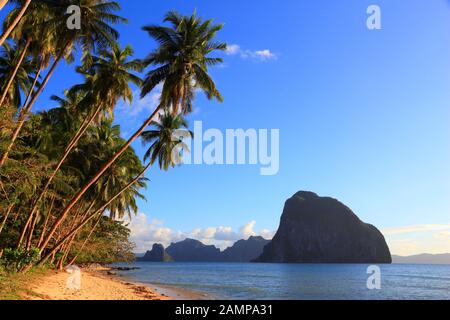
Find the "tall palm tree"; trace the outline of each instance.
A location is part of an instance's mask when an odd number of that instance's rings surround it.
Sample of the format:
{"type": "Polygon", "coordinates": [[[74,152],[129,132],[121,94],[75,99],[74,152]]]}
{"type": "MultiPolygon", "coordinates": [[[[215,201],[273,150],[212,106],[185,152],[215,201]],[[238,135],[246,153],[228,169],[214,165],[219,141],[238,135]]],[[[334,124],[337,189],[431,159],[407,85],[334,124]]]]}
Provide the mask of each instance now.
{"type": "MultiPolygon", "coordinates": [[[[53,37],[45,33],[45,23],[51,12],[51,4],[48,3],[48,0],[34,0],[28,8],[27,13],[22,18],[11,33],[10,36],[17,44],[17,50],[22,52],[20,58],[15,65],[16,69],[19,69],[25,58],[30,55],[34,58],[35,62],[39,66],[38,57],[39,55],[43,56],[48,55],[47,51],[52,51],[51,44],[53,37]]],[[[19,8],[15,8],[6,18],[3,24],[4,29],[7,29],[12,23],[18,13],[19,8]]],[[[3,92],[2,98],[0,101],[0,106],[2,105],[4,94],[8,91],[8,86],[3,92]]],[[[9,80],[10,82],[14,81],[15,74],[13,73],[9,80]]],[[[33,87],[30,91],[33,91],[33,87]]]]}
{"type": "MultiPolygon", "coordinates": [[[[27,55],[32,57],[38,68],[41,64],[43,69],[49,64],[51,55],[55,55],[55,40],[58,34],[50,33],[47,23],[53,12],[53,5],[49,2],[52,0],[34,0],[30,5],[26,13],[10,34],[11,38],[17,43],[18,50],[22,50],[21,59],[16,63],[16,68],[20,68],[21,64],[27,55]]],[[[4,21],[4,30],[11,24],[19,9],[17,8],[10,12],[4,21]]],[[[26,106],[34,89],[34,85],[28,90],[23,91],[28,93],[27,100],[24,106],[26,106]]],[[[10,80],[14,81],[14,74],[10,80]]]]}
{"type": "MultiPolygon", "coordinates": [[[[60,61],[65,57],[70,57],[73,47],[78,44],[82,51],[82,59],[85,65],[89,65],[92,60],[92,52],[96,49],[104,49],[113,46],[118,37],[118,32],[109,24],[115,24],[121,22],[126,22],[127,20],[111,13],[120,9],[120,7],[116,2],[100,0],[61,0],[57,2],[48,1],[50,18],[41,25],[45,34],[54,40],[55,54],[54,60],[47,74],[38,89],[33,95],[29,103],[24,107],[16,129],[12,136],[11,141],[0,160],[0,167],[6,162],[9,153],[24,123],[25,118],[44,89],[60,61]],[[68,17],[67,8],[73,4],[79,5],[82,15],[80,18],[83,22],[83,27],[80,29],[68,30],[66,25],[68,17]]],[[[27,14],[32,21],[34,12],[40,18],[42,13],[39,11],[30,10],[27,14]]]]}
{"type": "MultiPolygon", "coordinates": [[[[15,17],[14,18],[7,28],[5,29],[3,33],[0,37],[0,47],[4,43],[14,29],[20,21],[24,15],[30,5],[32,1],[32,0],[28,0],[20,1],[18,0],[14,2],[18,2],[22,4],[19,10],[15,13],[15,17]]],[[[7,1],[6,0],[4,4],[3,2],[3,6],[5,5],[7,1]]],[[[33,0],[35,1],[40,1],[38,0],[33,0]]]]}
{"type": "Polygon", "coordinates": [[[0,0],[0,10],[2,10],[4,6],[8,3],[8,0],[0,0]]]}
{"type": "MultiPolygon", "coordinates": [[[[0,107],[2,106],[7,96],[7,95],[11,93],[11,87],[12,87],[17,74],[22,66],[22,64],[26,56],[27,49],[31,43],[27,41],[24,48],[20,54],[20,55],[16,54],[20,51],[16,50],[14,52],[11,66],[10,71],[7,75],[8,76],[1,80],[5,84],[1,86],[1,91],[2,93],[0,99],[0,107]]],[[[13,92],[20,97],[20,91],[13,90],[13,92]]],[[[23,91],[25,92],[27,90],[28,86],[23,86],[23,91]]],[[[28,79],[28,73],[26,77],[28,79]]]]}
{"type": "Polygon", "coordinates": [[[126,102],[132,103],[133,95],[130,83],[140,87],[142,82],[140,78],[133,73],[142,69],[141,61],[128,59],[134,54],[130,45],[122,49],[117,45],[114,45],[110,52],[102,50],[99,56],[94,56],[92,64],[88,73],[94,75],[87,78],[87,86],[78,86],[72,89],[72,95],[79,92],[80,88],[89,90],[85,97],[88,107],[95,109],[87,111],[91,114],[74,135],[52,173],[39,194],[30,212],[30,216],[33,216],[38,207],[39,203],[44,197],[54,178],[69,155],[89,126],[95,119],[99,117],[99,113],[105,112],[111,116],[118,100],[122,99],[126,102]]]}
{"type": "Polygon", "coordinates": [[[169,167],[173,167],[179,164],[179,154],[183,151],[189,151],[189,148],[183,140],[183,138],[193,138],[193,133],[187,130],[188,124],[184,117],[181,114],[175,115],[167,109],[159,118],[159,121],[154,121],[150,124],[154,127],[154,129],[143,132],[141,137],[143,142],[147,144],[151,143],[144,156],[144,161],[150,159],[150,164],[154,164],[157,160],[161,169],[167,171],[169,167]]]}
{"type": "Polygon", "coordinates": [[[24,59],[23,54],[16,49],[14,49],[7,43],[5,43],[0,54],[0,83],[3,83],[0,88],[3,93],[0,99],[0,108],[5,101],[9,104],[13,105],[15,108],[19,108],[21,101],[21,91],[25,93],[31,85],[34,78],[32,75],[36,72],[34,63],[30,60],[26,60],[25,63],[18,63],[19,61],[24,59]]]}
{"type": "Polygon", "coordinates": [[[166,16],[165,21],[170,22],[173,27],[144,27],[149,33],[160,45],[157,51],[153,52],[147,60],[147,64],[160,64],[165,63],[166,68],[155,72],[150,72],[147,76],[145,89],[142,93],[143,97],[157,85],[163,81],[163,86],[160,104],[152,114],[113,157],[107,162],[103,166],[77,193],[69,202],[55,222],[47,238],[41,246],[41,252],[47,245],[57,228],[64,220],[70,211],[89,189],[128,148],[134,140],[138,138],[159,113],[161,109],[171,107],[175,110],[180,109],[186,112],[190,111],[194,88],[198,88],[206,93],[209,99],[215,98],[222,102],[222,97],[208,74],[208,66],[220,63],[220,58],[209,58],[209,54],[216,50],[226,50],[226,44],[213,41],[217,33],[224,25],[213,25],[211,20],[204,21],[196,16],[184,17],[175,12],[169,12],[166,16]],[[169,39],[164,35],[170,35],[169,39]]]}
{"type": "MultiPolygon", "coordinates": [[[[124,209],[128,206],[134,207],[134,198],[139,193],[137,189],[143,187],[144,183],[143,177],[149,168],[158,160],[161,169],[165,170],[178,164],[175,158],[170,156],[175,150],[184,150],[189,151],[187,146],[180,137],[192,136],[192,132],[186,130],[188,124],[182,115],[175,116],[170,112],[166,112],[160,115],[159,121],[153,121],[151,124],[154,128],[143,133],[142,137],[143,143],[152,143],[148,149],[145,157],[150,160],[140,173],[128,183],[124,185],[118,181],[115,186],[110,188],[115,190],[118,186],[120,190],[116,193],[103,205],[97,210],[91,214],[78,226],[71,231],[65,238],[61,240],[42,258],[41,263],[45,261],[65,242],[91,220],[95,217],[102,214],[107,208],[110,213],[110,218],[114,219],[118,218],[122,220],[124,213],[129,212],[129,209],[124,209]]],[[[104,182],[95,184],[105,191],[107,185],[104,182]]],[[[97,224],[96,222],[81,248],[85,245],[97,224]]],[[[77,255],[68,263],[71,264],[76,260],[77,255]]],[[[129,163],[128,159],[125,163],[129,163]]]]}

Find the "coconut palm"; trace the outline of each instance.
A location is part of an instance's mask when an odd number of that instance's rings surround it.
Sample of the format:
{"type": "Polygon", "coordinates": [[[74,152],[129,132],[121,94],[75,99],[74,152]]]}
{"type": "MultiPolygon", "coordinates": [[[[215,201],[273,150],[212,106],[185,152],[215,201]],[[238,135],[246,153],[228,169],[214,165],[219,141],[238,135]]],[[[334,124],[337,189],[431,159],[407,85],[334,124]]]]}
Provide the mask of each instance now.
{"type": "Polygon", "coordinates": [[[146,144],[152,143],[144,155],[144,161],[149,160],[151,165],[158,161],[160,169],[168,171],[169,167],[173,167],[180,163],[179,158],[180,153],[184,151],[189,152],[189,149],[185,142],[183,142],[183,138],[192,138],[193,134],[191,131],[185,130],[188,126],[187,122],[181,114],[175,115],[167,109],[163,114],[160,115],[159,121],[153,121],[151,125],[155,128],[142,133],[142,141],[146,144]]]}
{"type": "MultiPolygon", "coordinates": [[[[60,246],[96,216],[102,215],[105,210],[109,210],[111,219],[123,218],[124,213],[130,213],[130,208],[135,212],[137,208],[134,209],[135,197],[140,195],[137,189],[144,187],[143,177],[149,168],[158,160],[161,169],[165,170],[178,164],[177,158],[169,155],[179,151],[189,151],[187,146],[180,137],[192,137],[192,132],[186,130],[188,124],[181,114],[176,116],[168,111],[159,116],[159,121],[153,121],[151,124],[154,128],[143,133],[142,138],[144,143],[152,143],[146,153],[146,158],[150,160],[137,176],[128,183],[123,185],[121,175],[115,170],[109,171],[119,163],[124,162],[123,166],[129,170],[132,168],[137,169],[138,165],[134,164],[130,166],[130,159],[133,164],[132,157],[126,156],[121,158],[108,171],[107,178],[101,179],[96,184],[96,192],[103,194],[110,190],[114,190],[120,186],[120,190],[96,211],[85,219],[82,224],[73,229],[65,238],[60,241],[42,258],[41,263],[45,262],[49,257],[57,251],[60,246]],[[112,180],[110,176],[116,176],[112,180]]],[[[98,223],[99,222],[95,222],[90,232],[88,237],[82,246],[83,248],[98,223]]],[[[108,131],[103,131],[100,141],[105,140],[106,136],[111,136],[108,131]]],[[[71,264],[76,260],[76,256],[68,263],[71,264]]],[[[128,154],[130,150],[129,148],[124,155],[128,154]]]]}
{"type": "Polygon", "coordinates": [[[31,85],[34,78],[32,75],[35,73],[35,66],[30,60],[26,60],[25,63],[19,62],[19,61],[24,59],[23,54],[18,51],[17,48],[13,48],[7,43],[5,43],[0,54],[0,83],[2,83],[1,90],[3,93],[0,99],[0,107],[5,101],[18,109],[21,104],[21,91],[26,92],[31,85]]]}
{"type": "Polygon", "coordinates": [[[4,6],[8,3],[8,0],[0,0],[0,10],[2,10],[4,6]]]}
{"type": "Polygon", "coordinates": [[[170,22],[173,27],[168,27],[153,25],[146,26],[142,29],[148,32],[150,36],[159,42],[160,47],[149,55],[144,61],[145,66],[154,65],[158,67],[148,73],[143,85],[142,96],[146,95],[163,81],[164,87],[162,91],[161,102],[163,106],[172,106],[175,115],[180,107],[184,114],[192,112],[192,101],[195,88],[201,89],[211,99],[215,98],[221,102],[223,99],[214,82],[208,74],[208,67],[223,63],[221,58],[209,57],[209,54],[217,50],[225,50],[227,46],[223,43],[213,41],[216,34],[224,25],[213,25],[212,20],[202,21],[195,14],[189,17],[180,16],[177,12],[169,12],[166,16],[165,21],[170,22]]]}
{"type": "Polygon", "coordinates": [[[212,19],[204,21],[196,16],[184,17],[175,12],[169,12],[164,20],[171,23],[171,27],[150,26],[145,28],[154,39],[159,43],[159,47],[147,60],[147,64],[159,64],[166,63],[164,68],[160,67],[147,75],[142,93],[143,97],[162,81],[163,86],[160,104],[152,114],[111,159],[105,163],[99,171],[85,184],[69,202],[53,225],[52,230],[41,247],[41,252],[48,243],[59,225],[63,222],[67,215],[88,190],[129,147],[156,117],[162,109],[171,107],[175,110],[181,109],[185,112],[189,112],[193,96],[193,90],[197,88],[205,92],[208,98],[222,101],[222,98],[213,81],[208,74],[208,66],[214,65],[222,61],[218,58],[212,58],[208,55],[217,50],[226,50],[226,44],[214,42],[215,36],[223,25],[213,25],[212,19]],[[164,30],[167,32],[151,32],[154,30],[164,30]]]}
{"type": "Polygon", "coordinates": [[[115,106],[121,98],[126,102],[131,103],[133,99],[132,89],[130,87],[130,82],[137,86],[141,85],[142,80],[132,72],[141,70],[141,63],[137,60],[128,60],[134,54],[130,45],[122,49],[117,45],[113,45],[113,49],[109,52],[102,50],[99,56],[93,56],[93,63],[85,74],[87,75],[85,84],[72,88],[68,95],[76,96],[85,93],[82,101],[78,104],[95,110],[88,110],[88,114],[90,114],[79,128],[66,148],[64,153],[57,164],[52,174],[47,181],[38,196],[30,212],[30,217],[32,217],[37,209],[39,203],[44,197],[54,178],[71,152],[92,122],[97,118],[101,119],[101,115],[105,113],[111,117],[115,106]]]}
{"type": "MultiPolygon", "coordinates": [[[[21,52],[21,58],[16,65],[18,69],[26,56],[31,56],[38,67],[42,65],[42,70],[49,64],[51,56],[55,54],[55,47],[54,43],[57,38],[57,34],[50,32],[47,23],[48,18],[53,14],[53,6],[50,0],[35,0],[30,5],[27,12],[16,26],[9,36],[18,44],[18,48],[21,52]]],[[[5,30],[10,25],[17,14],[18,7],[10,12],[5,19],[3,25],[5,30]]],[[[34,91],[35,85],[23,92],[28,92],[27,100],[24,106],[26,106],[29,100],[31,95],[34,91]]],[[[14,73],[10,80],[14,81],[14,73]]]]}
{"type": "MultiPolygon", "coordinates": [[[[51,1],[45,1],[50,18],[43,23],[39,24],[45,34],[51,39],[54,46],[54,60],[48,72],[38,89],[33,95],[29,103],[24,107],[16,129],[6,150],[0,160],[0,167],[4,164],[13,145],[23,125],[25,117],[30,111],[50,79],[60,61],[64,58],[71,60],[71,53],[74,47],[78,45],[81,49],[83,63],[88,66],[92,60],[92,52],[98,49],[104,49],[113,46],[118,37],[118,32],[109,24],[114,24],[127,21],[125,19],[111,13],[120,9],[120,7],[116,2],[100,0],[61,0],[57,2],[51,1]],[[80,18],[83,22],[83,27],[79,29],[68,30],[66,26],[69,15],[67,8],[71,5],[76,5],[80,7],[81,16],[80,18]]],[[[38,17],[42,17],[42,13],[37,6],[38,13],[31,9],[27,14],[27,19],[32,20],[35,13],[38,17]]]]}
{"type": "MultiPolygon", "coordinates": [[[[111,156],[125,142],[120,136],[120,127],[117,125],[112,125],[112,119],[106,117],[97,125],[90,128],[74,154],[68,160],[68,165],[74,167],[78,167],[78,170],[83,171],[82,176],[88,176],[91,172],[95,172],[101,164],[111,156]]],[[[132,179],[143,170],[142,164],[133,149],[130,148],[114,165],[109,168],[108,174],[101,178],[87,194],[82,201],[87,203],[95,200],[98,205],[106,202],[115,195],[132,179]]],[[[140,189],[146,186],[145,179],[141,178],[135,184],[120,194],[106,209],[112,218],[122,218],[126,213],[130,217],[137,212],[136,196],[145,199],[139,192],[140,189]]],[[[63,247],[65,253],[58,264],[61,268],[69,252],[75,238],[73,235],[63,247]]],[[[81,222],[92,212],[86,209],[74,226],[81,222]]],[[[91,209],[96,210],[96,205],[91,209]]]]}
{"type": "MultiPolygon", "coordinates": [[[[18,0],[13,2],[17,2],[21,4],[20,8],[15,13],[14,18],[8,26],[0,37],[0,47],[4,43],[14,29],[18,24],[24,15],[30,5],[32,1],[32,0],[26,0],[22,1],[18,0]]],[[[0,6],[3,7],[6,3],[8,1],[2,1],[5,3],[0,3],[0,6]]],[[[41,1],[39,0],[33,0],[35,1],[41,1]]]]}

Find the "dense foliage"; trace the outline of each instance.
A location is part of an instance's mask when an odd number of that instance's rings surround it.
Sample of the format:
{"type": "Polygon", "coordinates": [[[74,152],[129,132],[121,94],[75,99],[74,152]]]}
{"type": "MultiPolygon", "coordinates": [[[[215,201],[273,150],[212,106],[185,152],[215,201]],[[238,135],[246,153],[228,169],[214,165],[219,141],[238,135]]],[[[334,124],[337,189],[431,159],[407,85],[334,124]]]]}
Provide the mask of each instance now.
{"type": "Polygon", "coordinates": [[[8,271],[27,271],[34,265],[48,265],[60,269],[73,263],[131,261],[133,245],[129,240],[130,231],[123,221],[132,219],[137,210],[136,198],[144,198],[141,192],[147,186],[146,171],[157,162],[163,171],[175,166],[174,153],[186,145],[174,135],[175,131],[186,130],[188,125],[183,116],[191,112],[196,91],[203,91],[209,99],[223,100],[208,72],[208,67],[221,63],[221,59],[208,56],[214,51],[226,49],[226,45],[215,40],[216,33],[223,27],[195,16],[182,16],[175,12],[169,12],[164,19],[168,26],[150,25],[143,28],[159,45],[144,60],[136,59],[131,46],[121,47],[115,26],[126,21],[119,13],[120,7],[116,2],[105,0],[64,0],[58,1],[34,0],[30,1],[15,1],[15,6],[4,21],[4,32],[1,39],[0,70],[0,267],[8,271]],[[160,83],[163,89],[158,107],[128,140],[122,139],[119,125],[114,125],[114,110],[120,100],[132,102],[134,87],[141,88],[141,98],[153,91],[160,83]],[[63,91],[63,95],[52,97],[52,105],[58,104],[57,108],[50,108],[38,99],[62,60],[75,65],[72,71],[81,75],[84,80],[63,91]],[[83,24],[82,29],[68,30],[65,24],[68,18],[67,7],[73,4],[80,6],[83,24]],[[149,148],[142,161],[130,145],[140,137],[149,148]]]}

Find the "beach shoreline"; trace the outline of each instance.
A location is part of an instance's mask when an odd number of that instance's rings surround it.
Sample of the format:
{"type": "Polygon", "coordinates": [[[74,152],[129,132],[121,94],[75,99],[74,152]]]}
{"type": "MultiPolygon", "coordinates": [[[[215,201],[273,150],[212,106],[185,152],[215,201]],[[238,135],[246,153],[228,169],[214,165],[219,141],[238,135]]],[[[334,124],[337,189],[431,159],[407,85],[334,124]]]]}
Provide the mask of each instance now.
{"type": "Polygon", "coordinates": [[[117,275],[112,268],[106,267],[90,267],[86,268],[81,268],[81,284],[80,289],[69,289],[67,286],[67,280],[71,275],[65,271],[50,271],[28,283],[27,288],[32,294],[25,295],[24,299],[29,300],[147,300],[151,301],[172,300],[197,300],[202,299],[202,295],[182,289],[165,286],[147,284],[134,282],[127,279],[126,275],[117,275]]]}

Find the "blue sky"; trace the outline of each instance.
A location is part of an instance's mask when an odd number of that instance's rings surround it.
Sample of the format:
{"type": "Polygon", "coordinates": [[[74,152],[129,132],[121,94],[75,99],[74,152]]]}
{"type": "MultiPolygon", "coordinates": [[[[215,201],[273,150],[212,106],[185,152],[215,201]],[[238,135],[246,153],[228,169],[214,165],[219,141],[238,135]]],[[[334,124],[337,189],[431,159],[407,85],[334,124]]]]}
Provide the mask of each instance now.
{"type": "MultiPolygon", "coordinates": [[[[316,1],[283,0],[279,1],[216,1],[173,0],[167,1],[120,0],[123,16],[130,20],[128,25],[119,27],[122,44],[132,44],[137,57],[142,58],[156,46],[141,27],[147,24],[161,23],[163,15],[173,8],[187,15],[197,9],[198,15],[226,23],[218,38],[241,49],[234,54],[224,55],[225,65],[210,71],[225,99],[225,103],[208,102],[201,94],[196,101],[196,110],[189,118],[192,126],[194,120],[201,120],[205,128],[280,129],[280,172],[274,176],[260,176],[258,166],[183,166],[164,173],[152,168],[148,176],[152,180],[146,193],[148,201],[139,203],[140,214],[132,224],[139,251],[155,242],[167,242],[190,236],[223,246],[236,238],[260,233],[268,235],[277,228],[285,200],[300,190],[311,190],[321,195],[335,197],[350,207],[363,221],[371,223],[384,231],[393,253],[450,252],[450,40],[450,2],[443,0],[427,1],[423,0],[369,1],[362,0],[316,1]],[[368,30],[366,26],[366,8],[372,4],[380,5],[382,15],[382,30],[368,30]],[[261,57],[263,49],[267,58],[261,57]]],[[[135,101],[130,107],[119,105],[116,119],[125,135],[132,133],[150,112],[154,97],[150,96],[143,101],[135,101]]],[[[72,72],[75,65],[60,66],[38,103],[36,110],[53,106],[47,99],[81,80],[72,72]]],[[[134,146],[140,155],[144,149],[139,141],[134,146]]]]}

